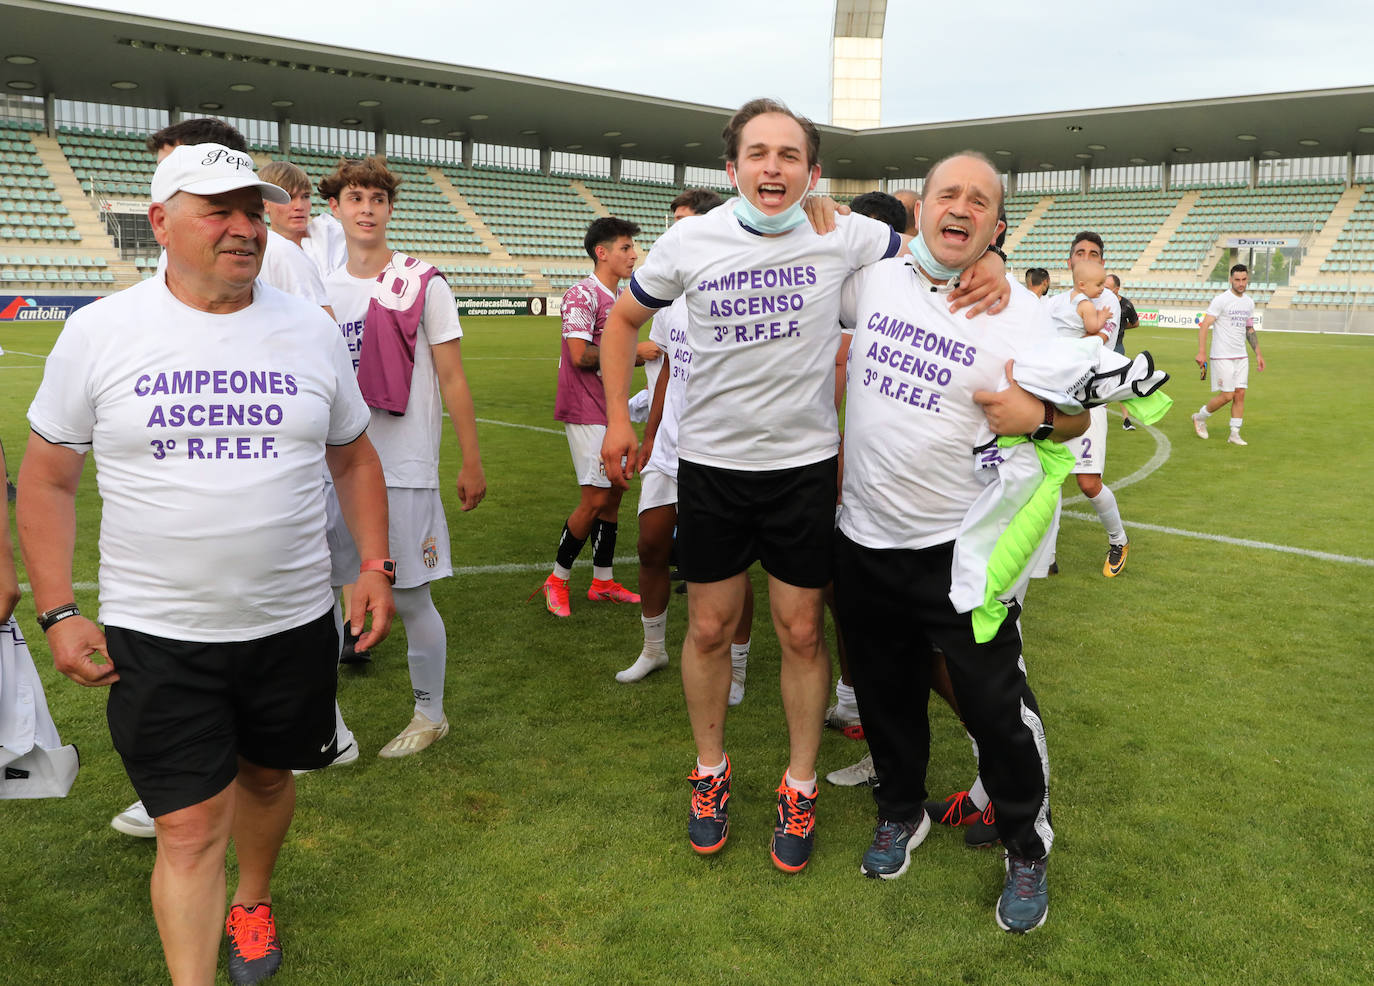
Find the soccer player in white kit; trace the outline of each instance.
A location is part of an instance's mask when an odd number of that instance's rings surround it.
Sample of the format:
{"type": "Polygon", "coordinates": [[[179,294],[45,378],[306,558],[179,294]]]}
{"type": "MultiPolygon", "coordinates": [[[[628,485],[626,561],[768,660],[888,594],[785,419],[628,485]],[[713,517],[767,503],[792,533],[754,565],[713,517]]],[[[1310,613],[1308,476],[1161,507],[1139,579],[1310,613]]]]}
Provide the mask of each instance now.
{"type": "MultiPolygon", "coordinates": [[[[463,456],[455,487],[463,511],[475,509],[486,493],[473,404],[461,358],[462,331],[453,297],[443,277],[431,266],[391,250],[385,235],[400,180],[379,158],[343,162],[319,185],[344,229],[349,251],[349,263],[325,280],[335,319],[353,357],[363,395],[372,411],[369,432],[386,476],[390,523],[389,540],[395,561],[395,608],[404,625],[415,712],[409,724],[378,752],[383,759],[418,753],[448,733],[443,705],[447,642],[445,625],[430,596],[430,582],[451,575],[450,540],[439,489],[439,451],[443,409],[446,405],[463,456]]],[[[330,534],[334,586],[342,586],[357,569],[353,544],[331,517],[330,534]]]]}
{"type": "Polygon", "coordinates": [[[930,737],[926,714],[934,644],[943,652],[962,716],[979,747],[981,772],[1008,852],[1006,881],[996,909],[998,925],[1008,931],[1027,932],[1043,923],[1049,905],[1045,865],[1053,838],[1049,813],[1048,757],[1036,702],[1024,675],[1017,604],[987,643],[976,643],[970,614],[957,612],[951,600],[953,544],[984,487],[977,474],[986,415],[980,405],[1016,394],[1031,410],[1017,425],[1040,439],[1063,440],[1085,427],[1087,415],[1066,416],[1002,382],[1014,373],[1013,359],[1041,350],[1053,335],[1040,302],[1018,287],[1005,314],[968,321],[949,314],[943,298],[960,272],[983,253],[1003,224],[997,219],[1002,189],[996,170],[981,154],[963,152],[936,164],[928,175],[911,257],[876,264],[855,274],[846,285],[842,310],[856,329],[851,348],[845,439],[844,502],[836,548],[835,586],[863,721],[879,779],[874,794],[880,818],[860,868],[864,875],[891,879],[901,876],[931,823],[923,804],[930,737]]]}
{"type": "MultiPolygon", "coordinates": [[[[1074,473],[1080,490],[1093,508],[1108,535],[1109,544],[1102,575],[1110,578],[1119,575],[1124,568],[1129,550],[1129,542],[1115,495],[1101,480],[1104,472],[1107,434],[1106,407],[1101,406],[1091,409],[1091,425],[1083,436],[1064,443],[1075,455],[1074,473]]],[[[1104,288],[1096,303],[1099,309],[1106,309],[1097,334],[1109,349],[1115,346],[1120,323],[1120,302],[1110,289],[1104,288]]],[[[1083,231],[1076,236],[1071,246],[1069,265],[1071,270],[1084,261],[1102,265],[1104,247],[1101,237],[1095,232],[1083,231]]],[[[1072,310],[1076,303],[1070,303],[1071,291],[1046,300],[1052,318],[1063,309],[1072,310]]],[[[1060,317],[1060,335],[1082,338],[1083,333],[1081,326],[1075,331],[1068,317],[1060,317]]]]}
{"type": "Polygon", "coordinates": [[[1245,294],[1248,284],[1248,267],[1238,263],[1230,269],[1230,289],[1213,298],[1199,327],[1199,347],[1195,360],[1205,374],[1208,365],[1207,338],[1209,329],[1215,326],[1210,353],[1213,397],[1191,418],[1199,438],[1208,439],[1206,420],[1228,403],[1232,403],[1228,443],[1243,446],[1248,444],[1240,435],[1248,380],[1249,362],[1245,347],[1247,343],[1254,350],[1258,370],[1262,372],[1266,367],[1254,325],[1254,300],[1245,294]]]}

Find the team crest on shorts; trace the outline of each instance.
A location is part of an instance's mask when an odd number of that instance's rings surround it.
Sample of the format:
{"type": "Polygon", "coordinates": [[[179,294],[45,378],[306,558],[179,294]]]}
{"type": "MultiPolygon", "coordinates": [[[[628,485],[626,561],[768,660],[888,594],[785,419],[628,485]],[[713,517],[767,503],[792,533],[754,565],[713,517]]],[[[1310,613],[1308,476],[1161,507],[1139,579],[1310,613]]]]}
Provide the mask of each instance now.
{"type": "Polygon", "coordinates": [[[438,562],[438,555],[436,539],[432,537],[424,539],[422,546],[422,558],[425,566],[432,569],[436,567],[438,562]]]}

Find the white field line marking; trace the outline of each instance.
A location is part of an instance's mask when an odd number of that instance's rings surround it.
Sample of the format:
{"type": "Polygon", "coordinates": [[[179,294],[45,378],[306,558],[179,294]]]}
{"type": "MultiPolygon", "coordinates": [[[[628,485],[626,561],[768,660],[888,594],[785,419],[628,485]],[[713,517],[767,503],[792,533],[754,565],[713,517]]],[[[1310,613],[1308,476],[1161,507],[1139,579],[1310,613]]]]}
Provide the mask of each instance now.
{"type": "MultiPolygon", "coordinates": [[[[1110,487],[1114,490],[1130,486],[1146,478],[1163,466],[1171,456],[1172,444],[1163,432],[1152,426],[1144,426],[1155,442],[1155,451],[1151,458],[1139,469],[1125,477],[1113,480],[1110,487]]],[[[1062,502],[1065,508],[1088,502],[1082,493],[1065,498],[1062,502]]],[[[1121,416],[1114,411],[1108,411],[1112,415],[1121,416]]]]}
{"type": "MultiPolygon", "coordinates": [[[[1127,527],[1238,546],[1268,550],[1304,556],[1320,560],[1374,567],[1374,559],[1343,555],[1248,539],[1237,538],[1203,532],[1198,532],[1147,523],[1128,522],[1127,527]]],[[[1077,512],[1064,511],[1062,517],[1098,523],[1098,517],[1077,512]]]]}
{"type": "Polygon", "coordinates": [[[18,351],[12,349],[4,351],[4,355],[17,355],[30,357],[42,360],[46,360],[47,356],[44,354],[37,354],[18,351]]]}
{"type": "Polygon", "coordinates": [[[42,369],[46,365],[41,363],[39,364],[27,364],[7,366],[0,366],[0,370],[23,370],[42,369]]]}
{"type": "MultiPolygon", "coordinates": [[[[541,433],[556,435],[560,437],[566,437],[566,431],[519,423],[516,423],[478,417],[474,419],[479,423],[534,431],[541,433]]],[[[447,417],[447,411],[443,415],[447,417]]]]}

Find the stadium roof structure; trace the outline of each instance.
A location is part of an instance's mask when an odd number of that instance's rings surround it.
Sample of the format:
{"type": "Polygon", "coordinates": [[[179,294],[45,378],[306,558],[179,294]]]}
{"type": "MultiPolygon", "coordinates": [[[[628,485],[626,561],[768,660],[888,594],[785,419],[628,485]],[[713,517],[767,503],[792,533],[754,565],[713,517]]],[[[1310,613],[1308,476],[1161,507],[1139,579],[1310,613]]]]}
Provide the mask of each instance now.
{"type": "MultiPolygon", "coordinates": [[[[0,83],[14,93],[215,115],[453,139],[706,167],[720,167],[719,132],[732,110],[562,82],[34,0],[0,0],[0,83]]],[[[862,130],[822,126],[825,173],[832,178],[920,178],[940,156],[969,147],[988,153],[1004,170],[1015,172],[1374,153],[1374,86],[1105,108],[862,130]]]]}

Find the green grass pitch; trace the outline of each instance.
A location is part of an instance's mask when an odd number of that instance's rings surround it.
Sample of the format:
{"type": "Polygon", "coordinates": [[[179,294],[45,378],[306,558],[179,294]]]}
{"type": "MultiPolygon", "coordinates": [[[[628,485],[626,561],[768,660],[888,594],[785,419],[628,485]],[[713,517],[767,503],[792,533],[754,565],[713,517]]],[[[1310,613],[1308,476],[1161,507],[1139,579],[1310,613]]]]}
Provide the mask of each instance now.
{"type": "MultiPolygon", "coordinates": [[[[774,790],[787,759],[776,644],[761,591],[746,699],[726,731],[736,776],[731,843],[717,858],[695,858],[683,837],[692,749],[677,667],[624,687],[611,676],[635,658],[642,638],[636,609],[586,603],[587,568],[574,574],[573,618],[558,623],[527,597],[543,578],[576,493],[565,441],[551,417],[559,335],[554,319],[467,319],[464,355],[477,406],[490,495],[477,511],[463,515],[445,490],[458,575],[435,586],[449,632],[448,738],[421,756],[382,762],[374,754],[411,716],[403,630],[380,647],[372,666],[341,672],[340,703],[364,750],[358,764],[301,778],[298,811],[275,877],[275,907],[287,955],[279,984],[526,983],[833,983],[1365,983],[1373,981],[1374,729],[1371,517],[1374,338],[1269,334],[1263,342],[1270,369],[1252,377],[1243,449],[1226,445],[1224,419],[1202,443],[1187,419],[1207,396],[1192,364],[1193,332],[1139,328],[1127,338],[1176,374],[1168,389],[1178,405],[1156,430],[1123,434],[1114,416],[1107,469],[1133,540],[1128,567],[1115,581],[1100,576],[1107,540],[1087,505],[1068,503],[1059,545],[1060,576],[1032,587],[1024,619],[1027,666],[1047,723],[1056,834],[1048,925],[1025,939],[999,933],[991,912],[1003,878],[998,855],[964,849],[959,833],[936,828],[901,881],[864,881],[857,866],[874,824],[869,790],[821,787],[815,858],[803,875],[782,876],[767,858],[774,790]]],[[[108,737],[101,691],[84,689],[55,674],[28,597],[17,609],[64,740],[80,745],[82,770],[68,799],[0,804],[0,984],[98,984],[166,981],[146,888],[154,845],[115,834],[107,820],[134,798],[108,737]]],[[[0,434],[16,475],[27,434],[24,416],[58,326],[9,323],[0,328],[0,434]]],[[[974,764],[960,726],[935,698],[930,791],[941,796],[968,785],[974,764]]],[[[93,468],[87,467],[80,498],[76,580],[95,581],[97,513],[93,468]]],[[[864,747],[828,732],[821,751],[822,773],[857,760],[864,747]]],[[[622,506],[619,556],[635,553],[634,490],[622,506]]],[[[686,606],[678,595],[670,606],[669,649],[681,643],[686,606]]],[[[444,483],[456,475],[457,445],[446,434],[444,483]]],[[[622,562],[617,574],[633,586],[635,566],[622,562]]],[[[94,591],[77,596],[93,612],[94,591]]]]}

